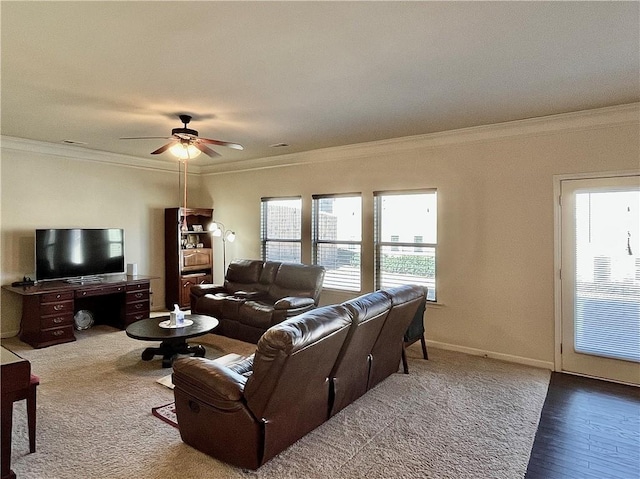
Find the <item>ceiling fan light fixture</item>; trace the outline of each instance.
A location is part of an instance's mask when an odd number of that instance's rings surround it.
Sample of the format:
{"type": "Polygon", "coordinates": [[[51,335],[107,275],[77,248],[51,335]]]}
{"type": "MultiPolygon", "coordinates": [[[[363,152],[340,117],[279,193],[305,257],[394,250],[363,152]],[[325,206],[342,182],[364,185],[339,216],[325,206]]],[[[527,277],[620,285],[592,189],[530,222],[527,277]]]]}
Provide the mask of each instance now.
{"type": "Polygon", "coordinates": [[[186,143],[178,142],[168,150],[177,158],[181,160],[193,159],[201,154],[201,152],[194,144],[190,143],[186,143]]]}
{"type": "Polygon", "coordinates": [[[123,137],[120,139],[147,139],[164,138],[172,141],[151,152],[152,155],[158,155],[164,153],[168,150],[177,158],[183,161],[194,158],[203,153],[208,156],[214,158],[222,155],[208,147],[207,144],[218,145],[240,150],[243,150],[242,145],[225,141],[198,137],[198,131],[187,128],[187,126],[191,120],[191,116],[187,115],[179,115],[184,127],[172,129],[171,137],[123,137]]]}

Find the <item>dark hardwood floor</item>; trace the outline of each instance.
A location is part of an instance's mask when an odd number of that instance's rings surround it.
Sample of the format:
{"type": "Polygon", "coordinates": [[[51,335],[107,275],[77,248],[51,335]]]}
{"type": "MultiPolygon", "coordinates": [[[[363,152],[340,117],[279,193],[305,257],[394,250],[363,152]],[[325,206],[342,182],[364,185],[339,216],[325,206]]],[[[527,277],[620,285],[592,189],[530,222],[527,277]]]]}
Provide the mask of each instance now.
{"type": "Polygon", "coordinates": [[[548,394],[544,404],[525,479],[640,479],[640,388],[559,373],[552,373],[548,394]]]}

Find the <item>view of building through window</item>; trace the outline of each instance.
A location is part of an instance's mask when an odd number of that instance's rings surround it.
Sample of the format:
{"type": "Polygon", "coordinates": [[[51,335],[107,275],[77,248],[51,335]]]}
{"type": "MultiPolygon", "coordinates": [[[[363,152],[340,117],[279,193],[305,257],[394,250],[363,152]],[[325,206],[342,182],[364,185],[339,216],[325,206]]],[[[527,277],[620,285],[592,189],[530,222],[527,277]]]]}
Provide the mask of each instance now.
{"type": "Polygon", "coordinates": [[[272,261],[294,262],[301,263],[301,237],[302,203],[301,198],[262,198],[261,203],[261,236],[262,256],[263,260],[272,261]]]}
{"type": "Polygon", "coordinates": [[[418,284],[428,288],[427,300],[436,301],[436,263],[437,241],[437,194],[435,190],[426,190],[417,192],[375,192],[375,206],[376,234],[375,238],[376,258],[376,288],[391,287],[406,284],[418,284]]]}
{"type": "Polygon", "coordinates": [[[577,352],[631,361],[640,361],[640,193],[636,191],[577,192],[575,200],[576,236],[575,329],[575,348],[577,352]]]}

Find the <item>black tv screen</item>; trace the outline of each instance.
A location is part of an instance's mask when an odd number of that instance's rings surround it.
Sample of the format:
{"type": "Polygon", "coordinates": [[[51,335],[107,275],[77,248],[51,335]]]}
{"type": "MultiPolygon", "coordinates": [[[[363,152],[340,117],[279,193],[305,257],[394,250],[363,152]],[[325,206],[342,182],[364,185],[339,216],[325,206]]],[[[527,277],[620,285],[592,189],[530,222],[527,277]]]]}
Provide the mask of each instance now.
{"type": "Polygon", "coordinates": [[[35,235],[36,281],[71,278],[125,272],[124,243],[124,229],[111,228],[113,229],[37,229],[35,235]]]}

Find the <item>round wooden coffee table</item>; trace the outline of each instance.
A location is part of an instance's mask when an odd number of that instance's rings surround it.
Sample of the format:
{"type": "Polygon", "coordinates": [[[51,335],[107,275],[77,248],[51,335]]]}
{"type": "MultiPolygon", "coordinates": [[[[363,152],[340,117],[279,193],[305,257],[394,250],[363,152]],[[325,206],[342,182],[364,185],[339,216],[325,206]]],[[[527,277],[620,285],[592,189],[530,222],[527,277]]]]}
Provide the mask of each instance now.
{"type": "Polygon", "coordinates": [[[140,320],[129,325],[126,329],[126,333],[129,337],[139,340],[161,341],[160,347],[148,347],[142,353],[142,360],[148,361],[157,355],[163,355],[162,367],[167,368],[172,366],[173,362],[179,354],[188,355],[192,354],[197,357],[204,357],[205,349],[201,344],[190,346],[186,341],[187,339],[207,334],[217,327],[219,323],[217,319],[210,316],[195,314],[187,314],[184,319],[192,321],[191,325],[175,328],[161,328],[160,323],[167,321],[169,316],[151,318],[140,320]]]}

